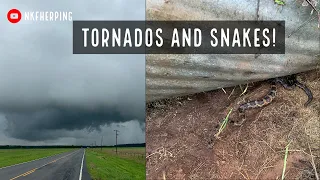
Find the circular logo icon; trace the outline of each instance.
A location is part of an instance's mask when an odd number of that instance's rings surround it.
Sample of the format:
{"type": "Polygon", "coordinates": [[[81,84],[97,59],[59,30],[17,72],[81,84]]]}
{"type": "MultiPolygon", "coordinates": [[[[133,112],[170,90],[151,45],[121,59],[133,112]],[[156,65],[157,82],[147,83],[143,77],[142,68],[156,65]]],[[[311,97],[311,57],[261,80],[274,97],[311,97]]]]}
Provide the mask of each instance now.
{"type": "Polygon", "coordinates": [[[8,21],[12,23],[17,23],[21,20],[22,16],[20,11],[16,9],[10,9],[12,10],[8,11],[7,16],[8,21]]]}

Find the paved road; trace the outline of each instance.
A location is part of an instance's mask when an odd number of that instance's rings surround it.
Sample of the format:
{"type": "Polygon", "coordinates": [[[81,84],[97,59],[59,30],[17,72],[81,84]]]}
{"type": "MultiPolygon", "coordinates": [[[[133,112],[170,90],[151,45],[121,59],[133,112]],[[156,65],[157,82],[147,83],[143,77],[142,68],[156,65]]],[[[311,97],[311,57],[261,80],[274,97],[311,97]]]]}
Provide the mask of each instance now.
{"type": "Polygon", "coordinates": [[[73,151],[64,153],[46,158],[37,160],[30,162],[25,163],[11,166],[10,167],[0,168],[0,179],[3,180],[90,180],[90,177],[88,173],[87,169],[85,165],[86,163],[84,155],[85,153],[85,149],[80,149],[73,151]]]}

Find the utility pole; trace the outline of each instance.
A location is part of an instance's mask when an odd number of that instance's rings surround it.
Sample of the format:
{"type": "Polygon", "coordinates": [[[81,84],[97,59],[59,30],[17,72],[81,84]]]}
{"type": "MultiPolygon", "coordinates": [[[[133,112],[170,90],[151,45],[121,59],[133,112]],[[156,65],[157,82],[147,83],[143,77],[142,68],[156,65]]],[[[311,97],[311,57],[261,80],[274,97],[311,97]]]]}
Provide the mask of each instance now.
{"type": "Polygon", "coordinates": [[[114,130],[116,133],[116,155],[117,153],[117,137],[119,134],[118,133],[119,131],[118,130],[114,130]]]}
{"type": "Polygon", "coordinates": [[[101,138],[101,150],[102,152],[102,148],[103,136],[101,138]]]}

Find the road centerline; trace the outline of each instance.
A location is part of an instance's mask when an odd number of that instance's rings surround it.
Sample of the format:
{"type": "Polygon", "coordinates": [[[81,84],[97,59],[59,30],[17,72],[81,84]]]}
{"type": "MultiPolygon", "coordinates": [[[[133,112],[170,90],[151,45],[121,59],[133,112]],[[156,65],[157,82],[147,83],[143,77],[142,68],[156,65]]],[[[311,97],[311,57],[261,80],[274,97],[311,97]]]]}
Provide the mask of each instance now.
{"type": "Polygon", "coordinates": [[[30,170],[17,176],[10,179],[10,180],[14,180],[20,177],[29,175],[30,174],[31,174],[36,171],[36,170],[41,168],[52,163],[57,162],[57,161],[73,154],[77,153],[77,152],[81,150],[78,150],[76,151],[66,155],[54,160],[47,163],[41,166],[30,170]]]}

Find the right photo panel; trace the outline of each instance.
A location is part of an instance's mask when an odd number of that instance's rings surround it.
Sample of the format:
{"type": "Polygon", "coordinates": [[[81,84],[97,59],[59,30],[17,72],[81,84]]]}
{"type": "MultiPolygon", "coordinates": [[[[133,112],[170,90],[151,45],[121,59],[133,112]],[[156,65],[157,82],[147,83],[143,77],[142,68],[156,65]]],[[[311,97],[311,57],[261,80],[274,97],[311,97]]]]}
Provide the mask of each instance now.
{"type": "Polygon", "coordinates": [[[163,50],[147,53],[146,60],[146,178],[152,180],[196,180],[221,179],[243,180],[279,179],[319,180],[320,164],[320,22],[320,3],[316,0],[244,0],[232,1],[210,0],[146,0],[146,18],[154,26],[162,27],[163,50]],[[166,34],[171,28],[173,33],[166,34]]]}

